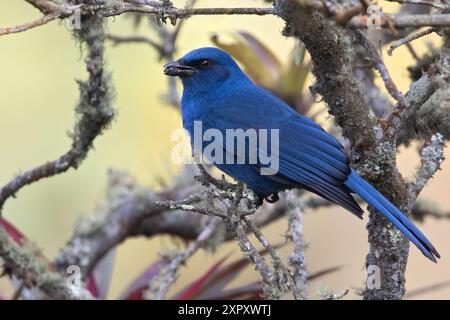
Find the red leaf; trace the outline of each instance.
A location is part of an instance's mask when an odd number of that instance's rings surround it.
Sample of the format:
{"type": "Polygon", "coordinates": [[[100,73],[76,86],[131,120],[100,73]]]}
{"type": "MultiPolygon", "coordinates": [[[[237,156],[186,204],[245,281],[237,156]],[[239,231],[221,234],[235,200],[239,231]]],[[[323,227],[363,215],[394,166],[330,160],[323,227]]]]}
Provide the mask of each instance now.
{"type": "MultiPolygon", "coordinates": [[[[242,258],[226,266],[219,271],[203,290],[203,294],[198,297],[198,299],[208,299],[207,296],[213,296],[217,295],[222,292],[225,286],[238,276],[240,272],[244,270],[250,263],[249,259],[242,257],[242,258]]],[[[267,250],[263,249],[258,252],[262,255],[267,254],[267,250]]],[[[273,246],[275,249],[280,248],[283,244],[278,244],[273,246]]]]}
{"type": "Polygon", "coordinates": [[[6,232],[16,243],[21,245],[26,239],[26,238],[22,232],[21,232],[14,226],[5,219],[4,218],[0,218],[0,225],[4,228],[6,232]]]}
{"type": "Polygon", "coordinates": [[[255,53],[258,58],[263,62],[272,73],[275,77],[279,75],[280,69],[282,68],[282,64],[273,52],[264,44],[259,40],[253,36],[249,33],[244,31],[238,31],[238,33],[247,43],[252,49],[255,53]]]}
{"type": "MultiPolygon", "coordinates": [[[[217,285],[222,282],[226,276],[226,274],[233,271],[233,270],[241,268],[247,265],[248,259],[242,258],[220,270],[216,275],[217,278],[221,279],[212,286],[216,289],[212,291],[212,287],[207,288],[199,298],[206,300],[261,300],[262,296],[261,283],[258,281],[245,286],[231,289],[221,292],[217,285]]],[[[309,275],[308,280],[312,280],[337,271],[341,269],[341,265],[320,270],[309,275]]]]}
{"type": "Polygon", "coordinates": [[[262,300],[262,294],[261,283],[258,281],[242,287],[230,289],[213,296],[204,296],[203,299],[208,300],[262,300]]]}
{"type": "MultiPolygon", "coordinates": [[[[173,297],[173,299],[179,300],[198,299],[215,299],[213,297],[223,294],[223,288],[235,278],[246,267],[250,264],[250,261],[244,257],[232,263],[220,268],[229,255],[227,255],[211,267],[208,271],[173,297]]],[[[258,252],[263,255],[267,253],[266,249],[258,252]]],[[[281,245],[276,245],[275,248],[281,247],[281,245]]]]}
{"type": "Polygon", "coordinates": [[[94,268],[92,272],[88,275],[86,283],[86,289],[95,297],[101,299],[106,299],[108,292],[110,283],[112,278],[112,274],[114,266],[116,249],[114,248],[107,253],[97,264],[94,268]]]}
{"type": "Polygon", "coordinates": [[[163,260],[159,260],[150,265],[138,278],[137,277],[122,295],[120,299],[125,300],[143,300],[144,291],[148,288],[149,283],[155,276],[159,275],[161,270],[167,265],[167,261],[163,260]]]}
{"type": "Polygon", "coordinates": [[[185,288],[179,293],[172,298],[178,300],[189,300],[194,299],[197,295],[201,293],[206,285],[214,278],[214,274],[221,266],[229,256],[229,254],[216,263],[205,273],[199,278],[185,288]]]}
{"type": "Polygon", "coordinates": [[[311,280],[322,277],[323,276],[328,274],[333,273],[341,269],[343,267],[341,266],[333,266],[335,267],[331,267],[324,269],[318,271],[313,273],[310,273],[308,277],[308,280],[311,280]]]}
{"type": "Polygon", "coordinates": [[[86,288],[92,295],[94,297],[98,298],[99,296],[97,285],[96,285],[94,277],[91,272],[91,274],[88,277],[86,283],[86,288]]]}

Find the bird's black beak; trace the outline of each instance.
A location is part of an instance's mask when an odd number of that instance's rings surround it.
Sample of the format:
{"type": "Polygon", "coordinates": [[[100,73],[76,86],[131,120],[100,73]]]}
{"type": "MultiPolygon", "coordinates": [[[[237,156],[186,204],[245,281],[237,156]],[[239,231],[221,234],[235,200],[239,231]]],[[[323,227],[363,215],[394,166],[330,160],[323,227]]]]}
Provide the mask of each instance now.
{"type": "Polygon", "coordinates": [[[198,70],[193,67],[185,65],[180,61],[176,61],[174,62],[168,63],[163,67],[164,73],[165,75],[172,76],[186,77],[191,76],[197,72],[197,71],[198,70]]]}

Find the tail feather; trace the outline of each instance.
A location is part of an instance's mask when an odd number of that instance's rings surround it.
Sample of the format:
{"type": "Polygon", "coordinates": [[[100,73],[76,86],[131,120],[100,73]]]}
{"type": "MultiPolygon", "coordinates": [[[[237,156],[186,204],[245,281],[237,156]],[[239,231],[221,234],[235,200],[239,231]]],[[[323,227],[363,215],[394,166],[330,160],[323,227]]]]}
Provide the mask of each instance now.
{"type": "Polygon", "coordinates": [[[419,229],[394,205],[379,192],[353,170],[345,183],[347,187],[357,194],[389,220],[396,227],[411,241],[420,249],[423,254],[433,262],[437,262],[436,257],[440,259],[440,255],[431,243],[419,229]]]}

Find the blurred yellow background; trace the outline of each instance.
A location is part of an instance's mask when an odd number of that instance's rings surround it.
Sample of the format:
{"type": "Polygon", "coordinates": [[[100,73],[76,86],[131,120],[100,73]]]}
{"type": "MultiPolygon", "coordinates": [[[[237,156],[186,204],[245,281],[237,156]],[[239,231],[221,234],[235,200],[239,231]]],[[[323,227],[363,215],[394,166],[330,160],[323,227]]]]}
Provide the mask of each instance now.
{"type": "MultiPolygon", "coordinates": [[[[159,178],[168,178],[170,170],[175,169],[170,162],[170,135],[174,129],[181,127],[180,117],[177,111],[162,102],[161,96],[166,92],[166,80],[156,52],[146,45],[136,44],[115,46],[108,44],[106,55],[108,69],[112,71],[117,93],[116,105],[118,114],[111,128],[95,140],[95,146],[79,169],[34,184],[21,190],[16,199],[10,199],[3,210],[4,216],[15,224],[52,259],[69,238],[75,222],[79,216],[95,212],[95,207],[104,197],[107,168],[126,169],[143,184],[156,185],[159,178]]],[[[74,121],[74,107],[78,97],[78,88],[75,79],[86,78],[82,51],[63,23],[52,22],[47,25],[22,33],[0,37],[0,186],[10,180],[15,174],[56,158],[70,148],[71,141],[67,134],[72,128],[74,121]]],[[[314,298],[325,287],[337,292],[350,289],[346,299],[359,298],[355,292],[364,285],[364,259],[368,250],[366,225],[367,217],[363,223],[342,209],[334,208],[307,213],[305,217],[305,232],[309,247],[307,252],[308,268],[312,272],[331,266],[342,266],[341,270],[312,283],[311,293],[314,298]]],[[[238,28],[248,31],[267,44],[282,57],[286,57],[295,42],[282,36],[283,21],[271,16],[213,16],[197,16],[187,21],[180,35],[178,57],[194,48],[211,45],[209,37],[212,32],[226,35],[238,28]]],[[[416,248],[412,247],[407,272],[407,286],[409,290],[450,279],[450,222],[427,219],[421,228],[437,247],[442,256],[438,264],[429,263],[416,248]]],[[[151,239],[130,239],[118,248],[116,261],[109,297],[114,299],[161,252],[176,245],[167,236],[151,239]]],[[[181,271],[173,293],[197,277],[226,253],[234,252],[233,259],[240,257],[239,249],[233,241],[220,248],[216,255],[199,251],[181,271]]],[[[39,17],[40,13],[24,1],[0,1],[0,28],[30,21],[39,17]]],[[[420,197],[436,201],[443,209],[450,210],[448,186],[450,179],[450,162],[447,161],[420,197]]],[[[404,47],[396,50],[392,57],[384,56],[393,78],[403,92],[407,90],[409,82],[406,66],[415,63],[404,47]]],[[[122,16],[108,19],[107,28],[111,33],[125,35],[136,33],[130,19],[122,16]]],[[[399,162],[402,172],[410,176],[418,162],[415,149],[402,149],[399,162]]],[[[288,222],[284,219],[262,230],[273,243],[283,242],[288,222]]],[[[262,1],[199,1],[197,6],[260,6],[262,1]]],[[[257,273],[251,267],[230,285],[248,283],[258,278],[257,273]]],[[[450,286],[420,297],[450,299],[450,286]]],[[[155,38],[144,22],[137,32],[155,38]]],[[[417,41],[413,45],[419,54],[425,52],[424,41],[417,41]]],[[[0,292],[11,292],[5,281],[0,281],[0,292]]],[[[285,259],[290,253],[290,246],[280,249],[285,259]]]]}

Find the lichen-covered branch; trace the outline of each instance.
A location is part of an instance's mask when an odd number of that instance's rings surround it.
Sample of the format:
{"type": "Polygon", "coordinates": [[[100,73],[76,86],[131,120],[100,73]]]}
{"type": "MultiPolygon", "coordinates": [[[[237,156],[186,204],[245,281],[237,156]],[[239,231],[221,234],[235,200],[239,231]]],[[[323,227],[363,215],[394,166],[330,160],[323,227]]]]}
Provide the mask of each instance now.
{"type": "MultiPolygon", "coordinates": [[[[314,93],[318,93],[323,97],[336,121],[341,128],[344,136],[350,143],[350,159],[354,167],[402,210],[406,212],[410,211],[415,200],[410,198],[409,185],[403,178],[396,166],[397,138],[403,136],[410,120],[415,117],[417,111],[436,89],[435,80],[436,69],[432,69],[420,79],[413,84],[405,97],[401,95],[392,80],[374,45],[367,40],[361,31],[356,31],[359,40],[374,61],[377,68],[382,76],[391,95],[399,101],[399,106],[378,122],[370,113],[367,102],[358,84],[353,77],[354,50],[350,43],[349,27],[362,27],[367,21],[365,16],[352,17],[344,29],[327,20],[327,13],[320,14],[306,4],[288,0],[275,1],[276,12],[287,22],[285,34],[296,37],[304,43],[309,52],[314,63],[314,74],[317,82],[312,89],[314,93]]],[[[375,265],[381,269],[382,282],[383,286],[374,290],[367,288],[364,292],[364,299],[400,299],[404,294],[404,272],[407,260],[409,243],[385,218],[370,209],[369,235],[370,249],[366,265],[375,265]]],[[[406,27],[415,26],[435,17],[420,15],[381,15],[381,25],[401,26],[406,27]]],[[[441,20],[443,14],[436,18],[441,20]]],[[[365,90],[371,89],[368,85],[365,90]]]]}
{"type": "Polygon", "coordinates": [[[416,121],[417,127],[420,132],[423,132],[428,134],[437,133],[441,134],[446,141],[450,139],[450,86],[445,84],[444,87],[438,89],[433,94],[423,105],[417,112],[416,121]]]}
{"type": "MultiPolygon", "coordinates": [[[[173,61],[178,36],[184,19],[197,15],[277,15],[287,23],[283,34],[301,40],[312,57],[315,82],[310,91],[322,96],[343,134],[352,166],[404,212],[420,220],[426,215],[447,219],[449,215],[416,202],[417,196],[441,166],[445,141],[450,138],[449,77],[450,64],[448,31],[442,27],[450,26],[450,17],[448,4],[433,4],[417,0],[394,0],[402,3],[427,4],[426,10],[404,5],[398,14],[381,14],[379,27],[383,28],[381,45],[398,38],[390,50],[435,31],[446,40],[439,58],[411,87],[405,96],[399,92],[376,47],[360,29],[368,28],[367,4],[360,1],[274,0],[274,7],[252,8],[194,8],[195,0],[188,0],[184,8],[177,8],[169,1],[113,0],[25,0],[44,14],[42,18],[22,25],[0,29],[0,35],[22,32],[55,20],[80,15],[80,27],[73,32],[87,50],[86,63],[89,79],[79,83],[80,98],[76,108],[77,119],[72,134],[72,147],[61,157],[20,174],[0,189],[0,208],[24,186],[79,166],[88,153],[95,139],[110,123],[115,114],[112,108],[113,92],[109,73],[104,70],[104,39],[108,38],[116,44],[135,42],[146,43],[159,53],[161,59],[173,61]],[[150,17],[159,24],[169,22],[176,26],[173,31],[163,26],[156,27],[159,37],[157,42],[146,37],[105,35],[103,25],[105,19],[126,13],[150,17]],[[414,181],[408,182],[401,175],[396,164],[397,146],[410,142],[415,137],[425,142],[420,152],[421,160],[414,181]],[[389,99],[375,86],[373,70],[378,70],[390,95],[398,102],[389,109],[389,99]],[[366,54],[372,59],[374,69],[356,70],[366,54]],[[439,9],[443,13],[429,12],[430,6],[439,9]],[[413,34],[421,26],[433,27],[413,34]],[[354,34],[362,47],[355,48],[354,34]]],[[[249,258],[260,275],[265,297],[276,299],[290,291],[296,300],[308,297],[308,274],[306,266],[302,211],[311,208],[331,205],[327,201],[315,199],[286,200],[283,195],[277,204],[261,206],[257,194],[239,184],[235,185],[210,177],[202,169],[201,186],[185,175],[169,189],[159,193],[138,185],[124,173],[110,173],[107,198],[97,215],[80,220],[71,239],[55,260],[55,268],[61,273],[69,265],[80,266],[83,280],[107,252],[129,237],[140,235],[151,236],[168,233],[191,241],[183,251],[176,252],[162,272],[149,286],[149,297],[162,300],[176,279],[180,268],[199,248],[217,245],[227,240],[236,239],[243,254],[249,258]],[[294,269],[294,279],[275,250],[259,228],[290,212],[288,237],[294,242],[289,262],[294,269]],[[252,233],[269,254],[270,263],[259,253],[247,234],[252,233]]],[[[386,219],[370,208],[370,218],[368,226],[370,251],[366,259],[366,267],[374,265],[381,269],[381,288],[364,288],[364,299],[401,299],[405,293],[405,272],[408,255],[409,243],[386,219]]],[[[62,274],[53,271],[46,260],[36,252],[13,244],[0,227],[0,255],[9,269],[29,287],[37,287],[52,299],[87,298],[84,290],[76,291],[66,285],[62,274]]],[[[172,105],[179,107],[179,98],[175,81],[172,77],[169,81],[169,100],[172,105]]],[[[337,299],[343,295],[326,294],[324,298],[337,299]]]]}
{"type": "MultiPolygon", "coordinates": [[[[264,296],[269,299],[278,299],[286,292],[291,291],[295,299],[301,299],[300,294],[289,272],[283,263],[280,257],[274,248],[261,232],[255,222],[249,218],[249,215],[254,213],[258,207],[259,199],[251,190],[244,189],[240,184],[235,185],[229,185],[220,180],[216,180],[208,175],[201,180],[208,186],[207,192],[202,195],[190,197],[186,200],[176,201],[169,201],[165,204],[160,202],[154,204],[161,206],[165,206],[171,209],[181,209],[187,211],[197,212],[208,216],[213,215],[221,218],[228,223],[232,231],[236,233],[236,238],[243,253],[250,259],[261,276],[264,296]],[[272,262],[273,270],[270,269],[249,239],[246,237],[245,227],[252,232],[265,249],[269,252],[272,262]],[[218,205],[214,200],[222,200],[218,205]]],[[[206,175],[205,170],[201,174],[206,175]]]]}
{"type": "Polygon", "coordinates": [[[168,291],[175,282],[178,276],[178,271],[180,267],[186,263],[189,258],[213,236],[220,224],[221,220],[216,217],[209,217],[204,224],[201,232],[195,241],[190,242],[186,249],[183,251],[172,254],[170,258],[170,263],[164,268],[159,276],[152,279],[151,283],[149,284],[148,295],[149,298],[155,300],[163,300],[166,296],[168,291]]]}
{"type": "Polygon", "coordinates": [[[72,237],[55,260],[55,264],[59,270],[64,270],[70,265],[76,265],[81,268],[82,278],[86,277],[101,258],[110,250],[130,236],[139,234],[138,230],[142,228],[140,232],[145,232],[140,224],[147,218],[152,224],[153,218],[162,213],[162,209],[154,206],[153,202],[158,199],[160,200],[177,199],[177,197],[184,197],[190,194],[189,188],[183,188],[168,190],[158,195],[150,189],[138,186],[132,178],[122,172],[110,171],[108,179],[108,193],[103,205],[96,214],[80,220],[75,227],[74,233],[72,237]]]}
{"type": "Polygon", "coordinates": [[[8,34],[12,34],[22,32],[45,24],[58,18],[60,14],[56,13],[50,13],[34,21],[23,24],[10,27],[2,28],[0,28],[0,36],[8,34]]]}
{"type": "Polygon", "coordinates": [[[295,281],[295,284],[299,292],[302,299],[307,299],[309,287],[308,279],[309,275],[306,265],[306,258],[305,253],[306,245],[303,233],[303,213],[302,211],[304,203],[296,194],[296,192],[292,191],[287,195],[290,208],[289,213],[289,229],[286,236],[293,244],[293,251],[289,258],[289,263],[293,268],[293,277],[295,281]]]}
{"type": "Polygon", "coordinates": [[[284,264],[281,258],[275,249],[266,238],[261,231],[256,225],[248,216],[244,216],[242,219],[264,248],[264,249],[268,251],[271,257],[275,277],[274,279],[275,283],[272,287],[272,293],[274,288],[281,294],[291,291],[295,300],[305,299],[305,297],[301,292],[301,291],[296,284],[289,271],[284,264]]]}
{"type": "Polygon", "coordinates": [[[365,152],[372,148],[375,141],[375,117],[368,111],[367,102],[358,83],[353,77],[353,69],[352,62],[354,58],[350,37],[339,28],[328,21],[319,13],[307,7],[302,6],[298,1],[279,0],[275,2],[276,13],[286,21],[285,35],[294,36],[301,40],[310,54],[314,65],[313,73],[316,78],[316,84],[312,87],[312,91],[321,95],[330,108],[330,112],[335,118],[338,125],[342,128],[344,137],[349,140],[354,151],[365,152]],[[354,132],[358,132],[357,136],[354,132]]]}
{"type": "Polygon", "coordinates": [[[141,43],[146,44],[155,49],[160,53],[164,53],[164,49],[163,46],[157,43],[151,39],[144,36],[134,36],[136,35],[130,36],[106,35],[106,39],[107,39],[111,41],[116,45],[120,44],[141,43]]]}
{"type": "MultiPolygon", "coordinates": [[[[110,171],[108,179],[107,194],[103,204],[96,213],[79,221],[71,238],[55,260],[55,263],[59,270],[64,270],[69,265],[79,265],[83,278],[91,271],[96,264],[106,253],[129,237],[142,236],[151,237],[163,234],[170,234],[186,240],[195,240],[203,230],[204,215],[177,210],[173,206],[177,201],[186,202],[185,199],[193,199],[192,195],[197,195],[204,190],[199,184],[195,184],[194,177],[187,171],[183,171],[172,187],[156,194],[152,189],[138,185],[128,174],[118,171],[110,171]]],[[[257,226],[263,226],[285,215],[285,208],[283,200],[273,205],[261,207],[257,215],[251,216],[257,226]]],[[[222,241],[232,240],[237,234],[231,230],[227,230],[222,241]]],[[[225,221],[221,227],[225,227],[225,221]]]]}
{"type": "Polygon", "coordinates": [[[432,1],[420,0],[389,0],[387,1],[396,2],[402,4],[411,4],[420,5],[429,6],[440,9],[447,9],[450,7],[449,6],[443,3],[436,2],[432,1]]]}
{"type": "MultiPolygon", "coordinates": [[[[397,14],[390,14],[382,13],[380,21],[380,27],[383,28],[413,28],[411,27],[418,28],[427,26],[432,27],[445,27],[450,26],[450,14],[413,14],[409,15],[397,14]]],[[[357,16],[352,18],[347,25],[347,27],[352,28],[367,28],[369,18],[371,17],[362,15],[363,16],[357,16]]]]}
{"type": "Polygon", "coordinates": [[[372,60],[375,67],[378,71],[380,75],[384,82],[386,88],[390,95],[399,103],[404,103],[404,96],[400,93],[390,75],[388,70],[379,54],[378,50],[372,42],[368,39],[366,37],[362,31],[356,29],[355,33],[358,39],[362,45],[366,50],[372,60]]]}
{"type": "Polygon", "coordinates": [[[90,294],[82,288],[78,288],[68,285],[66,278],[52,269],[51,265],[43,256],[33,244],[24,244],[20,246],[11,239],[5,231],[0,225],[0,255],[3,261],[4,267],[15,276],[23,281],[24,285],[28,287],[37,287],[49,298],[58,300],[77,299],[86,299],[90,298],[90,294]]]}
{"type": "Polygon", "coordinates": [[[265,297],[269,299],[278,299],[281,295],[278,290],[273,290],[272,282],[274,281],[274,275],[272,271],[267,264],[265,260],[262,256],[257,250],[248,238],[242,224],[237,223],[235,228],[236,232],[236,239],[242,252],[249,258],[260,275],[262,280],[262,287],[265,297]]]}
{"type": "MultiPolygon", "coordinates": [[[[152,14],[157,16],[165,23],[168,18],[174,26],[178,19],[182,19],[197,15],[275,15],[279,13],[271,7],[253,8],[193,8],[188,6],[184,8],[175,8],[171,2],[163,2],[151,1],[141,2],[133,0],[118,0],[110,1],[104,0],[79,2],[75,5],[68,1],[62,1],[57,3],[45,0],[25,0],[29,3],[46,15],[39,20],[18,26],[0,29],[0,35],[24,31],[36,26],[42,25],[57,18],[64,19],[74,14],[75,9],[84,14],[95,14],[99,17],[110,17],[128,13],[152,14]]],[[[367,22],[371,17],[361,14],[365,13],[365,5],[358,2],[346,7],[338,8],[335,3],[328,1],[309,0],[300,2],[304,8],[320,12],[333,19],[339,24],[351,28],[367,28],[367,22]]],[[[428,26],[439,26],[444,27],[450,25],[450,14],[409,14],[403,14],[395,15],[382,13],[380,28],[404,28],[428,26]]]]}
{"type": "Polygon", "coordinates": [[[440,167],[441,164],[444,160],[444,150],[445,144],[443,136],[439,133],[437,133],[430,136],[425,142],[420,152],[420,157],[421,161],[420,165],[417,169],[415,175],[415,181],[411,185],[410,196],[415,200],[428,181],[430,180],[440,167]]]}
{"type": "MultiPolygon", "coordinates": [[[[23,173],[13,179],[0,189],[0,211],[7,199],[15,195],[22,187],[38,181],[64,172],[71,168],[77,169],[87,155],[95,139],[110,123],[114,115],[114,110],[111,106],[113,97],[110,76],[104,69],[104,32],[102,19],[94,15],[84,15],[82,19],[81,29],[76,30],[75,34],[79,40],[87,49],[86,66],[89,76],[88,81],[79,81],[80,97],[75,110],[77,118],[72,134],[72,145],[69,151],[57,159],[46,163],[23,173]]],[[[66,282],[66,278],[50,269],[50,265],[44,261],[41,255],[26,248],[17,246],[9,240],[6,234],[1,228],[0,233],[0,255],[11,272],[24,282],[28,286],[36,287],[53,299],[68,299],[90,297],[84,289],[72,287],[66,282]]],[[[27,0],[49,17],[57,17],[69,15],[72,9],[67,7],[62,8],[55,4],[41,0],[27,0]]],[[[65,268],[60,271],[65,272],[65,268]]]]}
{"type": "Polygon", "coordinates": [[[413,129],[417,120],[416,114],[418,111],[437,89],[435,78],[436,74],[436,70],[432,67],[416,81],[412,83],[408,91],[405,96],[405,102],[402,104],[398,104],[392,108],[389,113],[386,114],[383,121],[384,130],[396,137],[397,144],[408,144],[411,139],[417,136],[416,132],[413,129]]]}
{"type": "Polygon", "coordinates": [[[396,41],[390,45],[388,51],[387,50],[388,55],[392,55],[393,51],[394,50],[399,47],[403,45],[407,44],[422,37],[430,34],[436,31],[434,28],[429,28],[416,33],[414,33],[396,41]]]}
{"type": "MultiPolygon", "coordinates": [[[[391,193],[390,197],[397,204],[401,203],[406,197],[405,187],[397,169],[395,163],[396,146],[386,136],[382,142],[375,134],[377,123],[369,108],[358,84],[353,78],[352,65],[354,54],[347,31],[333,25],[318,13],[303,7],[295,1],[280,1],[274,2],[281,16],[287,21],[288,33],[297,37],[304,43],[310,54],[314,63],[314,68],[313,72],[316,77],[316,84],[313,88],[314,92],[320,93],[326,102],[338,125],[342,128],[343,134],[350,142],[350,158],[355,166],[360,167],[360,173],[370,180],[379,179],[383,176],[384,185],[378,185],[385,194],[391,193]],[[396,191],[393,195],[392,190],[396,191]]],[[[367,264],[377,264],[383,271],[383,289],[378,291],[378,297],[393,298],[400,298],[404,293],[404,282],[389,280],[401,278],[406,261],[408,243],[394,229],[390,233],[404,242],[392,242],[393,238],[387,234],[383,236],[378,230],[385,232],[386,221],[376,213],[370,215],[369,232],[369,240],[373,254],[369,254],[367,264]],[[394,266],[391,261],[381,261],[387,256],[396,258],[400,262],[394,266]],[[385,254],[374,254],[378,250],[384,250],[385,254]]],[[[364,297],[368,299],[372,298],[371,293],[364,297]]]]}
{"type": "MultiPolygon", "coordinates": [[[[159,41],[155,41],[147,37],[139,36],[125,36],[109,35],[106,37],[115,44],[136,43],[142,43],[147,44],[158,52],[159,56],[159,59],[163,59],[166,62],[172,62],[174,59],[174,55],[177,49],[176,44],[179,35],[185,20],[184,18],[178,22],[173,30],[167,28],[164,24],[158,23],[159,21],[153,16],[154,19],[148,19],[153,28],[156,29],[159,41]]],[[[168,93],[165,97],[171,106],[178,108],[180,107],[180,100],[176,80],[174,77],[168,77],[168,93]]],[[[187,0],[184,9],[188,10],[194,7],[196,0],[187,0]]],[[[162,3],[157,2],[153,5],[161,7],[162,3]]]]}
{"type": "Polygon", "coordinates": [[[76,109],[75,107],[77,119],[72,135],[72,145],[69,151],[57,159],[46,163],[23,173],[14,178],[0,189],[0,212],[7,199],[13,196],[23,187],[44,178],[50,177],[64,172],[71,168],[77,168],[87,155],[92,145],[94,140],[111,122],[114,116],[114,110],[111,106],[114,94],[109,73],[104,69],[103,53],[104,55],[104,33],[102,20],[94,16],[89,16],[84,18],[81,30],[76,30],[76,34],[82,44],[85,44],[88,52],[85,62],[89,77],[88,81],[78,81],[80,92],[80,97],[76,109]]]}

